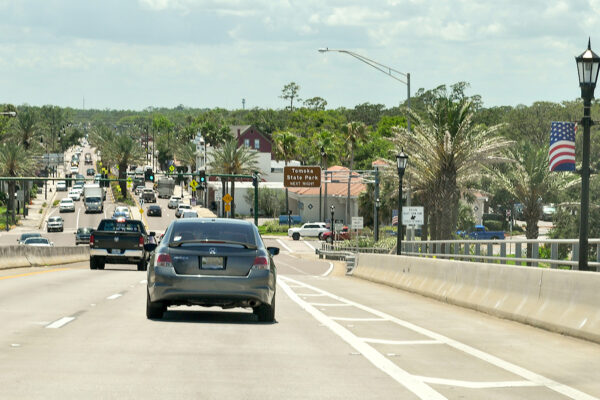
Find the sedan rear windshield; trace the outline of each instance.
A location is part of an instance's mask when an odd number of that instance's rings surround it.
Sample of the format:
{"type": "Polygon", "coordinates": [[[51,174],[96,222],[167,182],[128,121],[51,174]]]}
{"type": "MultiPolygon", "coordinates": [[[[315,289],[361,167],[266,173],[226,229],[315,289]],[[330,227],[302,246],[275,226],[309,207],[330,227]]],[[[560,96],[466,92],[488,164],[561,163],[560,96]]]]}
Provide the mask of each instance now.
{"type": "Polygon", "coordinates": [[[171,238],[171,242],[200,241],[231,241],[256,245],[255,235],[252,225],[208,223],[198,222],[194,223],[177,224],[174,228],[171,238]]]}

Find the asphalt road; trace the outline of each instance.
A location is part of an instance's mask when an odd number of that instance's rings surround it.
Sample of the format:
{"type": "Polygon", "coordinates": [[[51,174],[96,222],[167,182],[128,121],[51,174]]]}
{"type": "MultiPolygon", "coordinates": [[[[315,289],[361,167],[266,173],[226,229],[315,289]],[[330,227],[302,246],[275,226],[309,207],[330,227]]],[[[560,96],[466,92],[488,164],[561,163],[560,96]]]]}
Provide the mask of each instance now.
{"type": "Polygon", "coordinates": [[[0,270],[0,398],[15,399],[145,398],[236,399],[490,399],[587,399],[600,398],[600,346],[467,310],[343,275],[343,266],[316,259],[307,242],[267,238],[267,244],[280,246],[283,252],[275,258],[279,275],[278,280],[276,324],[258,323],[249,310],[190,307],[169,308],[163,320],[150,321],[145,318],[146,273],[135,271],[135,266],[107,266],[107,270],[89,270],[87,263],[47,268],[0,270]]]}

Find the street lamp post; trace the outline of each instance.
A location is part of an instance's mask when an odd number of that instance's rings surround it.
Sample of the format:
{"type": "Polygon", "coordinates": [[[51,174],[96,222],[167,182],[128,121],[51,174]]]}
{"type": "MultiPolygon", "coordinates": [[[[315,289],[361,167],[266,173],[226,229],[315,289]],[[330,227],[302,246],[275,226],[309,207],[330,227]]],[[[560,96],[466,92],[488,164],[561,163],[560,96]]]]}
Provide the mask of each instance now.
{"type": "Polygon", "coordinates": [[[335,240],[335,231],[334,216],[335,208],[333,204],[330,206],[331,218],[331,223],[332,239],[335,240]]]}
{"type": "Polygon", "coordinates": [[[378,167],[375,167],[374,198],[374,241],[378,243],[379,237],[379,222],[378,213],[380,205],[379,192],[379,174],[378,167]]]}
{"type": "MultiPolygon", "coordinates": [[[[322,53],[329,52],[334,52],[345,53],[365,63],[407,86],[407,107],[410,111],[410,73],[404,73],[370,59],[354,52],[341,49],[337,49],[321,48],[317,50],[322,53]],[[406,80],[401,79],[397,75],[403,76],[406,80]]],[[[407,117],[407,129],[410,134],[411,131],[410,112],[407,117]]]]}
{"type": "MultiPolygon", "coordinates": [[[[206,177],[207,167],[207,144],[205,139],[201,136],[200,139],[199,143],[204,147],[203,156],[203,165],[205,174],[205,178],[206,177]]],[[[205,208],[208,208],[208,178],[206,178],[205,185],[206,185],[204,189],[204,204],[205,208]]]]}
{"type": "Polygon", "coordinates": [[[378,196],[375,200],[375,212],[374,231],[374,238],[375,242],[378,242],[379,238],[379,228],[378,215],[378,211],[380,207],[380,200],[378,196]]]}
{"type": "Polygon", "coordinates": [[[396,155],[399,181],[398,209],[397,237],[397,249],[396,254],[401,255],[402,224],[402,181],[405,170],[407,165],[408,157],[402,150],[401,153],[396,155]]]}
{"type": "MultiPolygon", "coordinates": [[[[322,197],[322,188],[323,184],[321,184],[319,188],[319,220],[323,221],[325,219],[324,216],[322,206],[323,202],[322,197]]],[[[320,150],[321,160],[321,166],[323,166],[323,160],[326,159],[327,155],[323,146],[320,150]]]]}
{"type": "Polygon", "coordinates": [[[579,241],[579,259],[578,266],[579,270],[588,270],[588,230],[589,208],[590,146],[590,128],[593,123],[591,119],[591,101],[594,97],[594,91],[596,84],[600,67],[600,57],[591,50],[591,41],[589,40],[587,49],[580,56],[576,57],[581,95],[584,102],[584,116],[580,123],[584,126],[583,139],[583,156],[581,174],[582,187],[581,192],[580,224],[579,241]]]}

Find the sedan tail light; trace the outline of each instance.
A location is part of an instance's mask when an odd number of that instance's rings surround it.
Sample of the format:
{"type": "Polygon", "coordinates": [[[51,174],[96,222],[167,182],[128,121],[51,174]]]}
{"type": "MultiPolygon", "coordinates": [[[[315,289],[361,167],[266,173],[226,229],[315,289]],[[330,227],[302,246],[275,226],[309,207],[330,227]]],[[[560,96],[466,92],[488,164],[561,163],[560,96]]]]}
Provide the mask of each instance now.
{"type": "Polygon", "coordinates": [[[89,242],[90,246],[94,246],[94,243],[95,239],[93,233],[91,236],[90,234],[89,242]]]}
{"type": "Polygon", "coordinates": [[[139,247],[144,247],[144,237],[141,235],[140,234],[139,241],[139,247]]]}
{"type": "Polygon", "coordinates": [[[172,268],[173,267],[172,260],[169,254],[164,253],[160,253],[156,255],[155,266],[156,267],[172,268]]]}
{"type": "Polygon", "coordinates": [[[259,270],[268,270],[269,268],[269,262],[267,258],[268,257],[260,256],[255,258],[254,263],[253,261],[252,269],[259,270]]]}

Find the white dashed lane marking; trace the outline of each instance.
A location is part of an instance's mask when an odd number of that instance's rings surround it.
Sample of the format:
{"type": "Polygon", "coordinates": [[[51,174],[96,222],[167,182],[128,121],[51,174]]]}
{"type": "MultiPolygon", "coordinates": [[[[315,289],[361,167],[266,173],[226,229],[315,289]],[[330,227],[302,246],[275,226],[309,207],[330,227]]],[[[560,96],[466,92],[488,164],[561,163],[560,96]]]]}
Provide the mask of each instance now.
{"type": "Polygon", "coordinates": [[[56,329],[60,328],[65,325],[75,320],[75,317],[64,317],[60,319],[51,323],[45,327],[51,329],[56,329]]]}
{"type": "Polygon", "coordinates": [[[122,296],[122,294],[118,293],[116,294],[114,294],[108,297],[107,296],[107,300],[113,300],[118,298],[122,296]]]}

